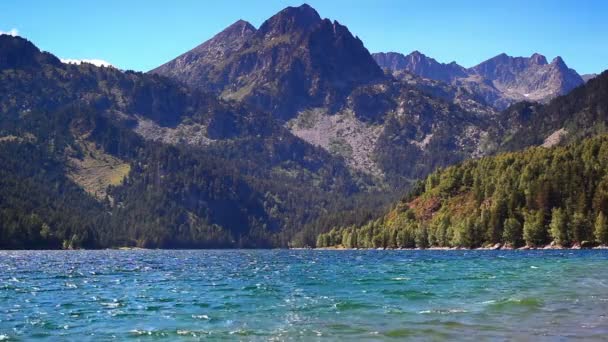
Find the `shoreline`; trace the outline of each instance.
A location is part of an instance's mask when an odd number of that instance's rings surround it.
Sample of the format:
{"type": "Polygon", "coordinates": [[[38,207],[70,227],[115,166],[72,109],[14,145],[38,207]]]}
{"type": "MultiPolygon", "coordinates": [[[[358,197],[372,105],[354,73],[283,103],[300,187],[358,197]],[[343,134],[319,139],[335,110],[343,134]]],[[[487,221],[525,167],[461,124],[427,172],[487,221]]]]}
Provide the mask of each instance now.
{"type": "Polygon", "coordinates": [[[508,251],[550,250],[608,250],[608,245],[604,245],[584,247],[578,246],[567,247],[549,245],[542,247],[535,247],[525,246],[517,248],[505,247],[481,247],[475,248],[453,247],[406,248],[402,247],[396,248],[348,248],[340,246],[307,248],[309,247],[250,248],[153,248],[131,247],[116,247],[93,249],[78,248],[76,249],[0,249],[0,252],[13,251],[149,251],[158,250],[169,251],[186,250],[190,251],[205,250],[213,250],[217,251],[226,250],[321,250],[344,251],[370,251],[374,250],[381,251],[473,251],[495,251],[499,250],[508,251]]]}
{"type": "Polygon", "coordinates": [[[481,247],[475,248],[453,247],[440,247],[418,248],[357,248],[335,247],[302,248],[288,248],[295,250],[329,250],[346,251],[367,250],[365,251],[373,250],[384,251],[388,250],[393,251],[403,250],[410,251],[426,251],[424,250],[433,251],[495,251],[499,250],[506,251],[518,251],[541,250],[608,250],[608,246],[604,245],[589,247],[582,247],[578,246],[568,247],[559,247],[547,245],[543,247],[534,247],[526,246],[517,248],[505,247],[481,247]]]}

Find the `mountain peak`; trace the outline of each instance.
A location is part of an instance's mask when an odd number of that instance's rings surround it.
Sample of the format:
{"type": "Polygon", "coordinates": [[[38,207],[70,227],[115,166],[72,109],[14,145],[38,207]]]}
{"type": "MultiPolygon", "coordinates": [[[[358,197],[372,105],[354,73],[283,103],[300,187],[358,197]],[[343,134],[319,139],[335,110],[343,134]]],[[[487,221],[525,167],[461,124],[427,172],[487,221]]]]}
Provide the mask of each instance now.
{"type": "Polygon", "coordinates": [[[383,68],[387,68],[393,71],[405,70],[412,73],[425,78],[440,80],[445,82],[449,82],[457,77],[463,77],[467,71],[463,67],[454,62],[447,64],[441,63],[432,58],[425,55],[416,49],[405,57],[403,54],[390,52],[388,53],[375,53],[373,56],[377,63],[383,68]]]}
{"type": "Polygon", "coordinates": [[[278,35],[284,34],[296,30],[308,30],[315,25],[322,21],[321,17],[316,10],[307,4],[296,7],[288,7],[282,10],[263,23],[260,27],[259,32],[263,35],[273,34],[278,35]]]}
{"type": "Polygon", "coordinates": [[[551,64],[557,66],[561,68],[567,68],[567,67],[564,61],[561,56],[557,56],[552,60],[551,64]]]}
{"type": "Polygon", "coordinates": [[[250,23],[242,19],[240,19],[235,22],[222,31],[223,32],[233,32],[254,31],[256,30],[254,26],[250,23]]]}
{"type": "Polygon", "coordinates": [[[547,64],[547,60],[545,56],[538,53],[535,53],[531,55],[530,60],[534,63],[540,65],[545,65],[547,64]]]}
{"type": "Polygon", "coordinates": [[[244,20],[240,19],[235,22],[216,35],[211,39],[200,46],[206,46],[210,44],[216,44],[220,41],[225,44],[230,44],[231,41],[239,40],[244,39],[250,36],[251,34],[256,32],[255,26],[244,20]]]}

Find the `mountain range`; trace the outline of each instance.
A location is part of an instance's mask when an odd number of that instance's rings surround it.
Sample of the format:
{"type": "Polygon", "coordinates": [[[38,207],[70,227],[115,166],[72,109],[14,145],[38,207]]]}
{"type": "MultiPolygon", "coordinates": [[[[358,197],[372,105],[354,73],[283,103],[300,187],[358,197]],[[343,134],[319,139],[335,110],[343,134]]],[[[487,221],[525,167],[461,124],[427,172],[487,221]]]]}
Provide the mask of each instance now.
{"type": "Polygon", "coordinates": [[[442,64],[417,52],[407,57],[397,54],[370,54],[360,39],[338,22],[322,18],[311,6],[288,7],[262,23],[258,29],[241,19],[202,44],[147,73],[126,72],[110,67],[67,64],[22,38],[0,35],[0,157],[3,161],[0,194],[0,248],[36,247],[41,248],[97,248],[115,246],[163,247],[258,247],[315,245],[317,235],[336,225],[363,224],[433,171],[465,160],[538,145],[554,146],[604,132],[604,74],[585,82],[558,57],[549,64],[544,57],[516,58],[500,55],[468,70],[455,64],[442,64]],[[569,95],[551,99],[570,90],[569,95]]]}
{"type": "Polygon", "coordinates": [[[483,153],[479,144],[496,110],[467,94],[457,94],[441,85],[436,85],[429,91],[404,83],[384,73],[360,40],[340,23],[323,18],[311,6],[288,7],[265,21],[257,30],[241,19],[205,43],[149,72],[172,78],[192,87],[211,92],[226,100],[235,100],[270,113],[296,136],[335,155],[345,159],[351,170],[360,171],[374,178],[376,184],[383,186],[403,185],[439,166],[459,161],[471,155],[483,153]]]}
{"type": "Polygon", "coordinates": [[[463,88],[482,97],[486,103],[499,110],[505,109],[509,105],[523,100],[545,102],[557,96],[564,94],[586,82],[575,70],[568,68],[561,57],[556,57],[549,64],[545,56],[535,53],[529,57],[512,57],[502,53],[471,68],[465,68],[454,62],[447,64],[441,63],[417,51],[407,55],[396,53],[374,53],[373,57],[381,67],[393,72],[407,71],[421,77],[444,82],[463,88]]]}

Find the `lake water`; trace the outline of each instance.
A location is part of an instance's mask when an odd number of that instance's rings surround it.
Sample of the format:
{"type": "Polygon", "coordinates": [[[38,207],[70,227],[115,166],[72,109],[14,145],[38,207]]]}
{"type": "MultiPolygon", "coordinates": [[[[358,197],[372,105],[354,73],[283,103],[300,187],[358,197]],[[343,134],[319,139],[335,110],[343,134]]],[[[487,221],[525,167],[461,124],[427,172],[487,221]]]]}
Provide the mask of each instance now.
{"type": "Polygon", "coordinates": [[[0,340],[62,340],[95,341],[111,339],[158,340],[197,340],[201,339],[236,340],[339,340],[352,339],[375,340],[395,339],[432,340],[552,340],[576,337],[601,340],[608,337],[608,251],[300,251],[280,250],[176,251],[135,250],[131,251],[0,251],[0,340]]]}

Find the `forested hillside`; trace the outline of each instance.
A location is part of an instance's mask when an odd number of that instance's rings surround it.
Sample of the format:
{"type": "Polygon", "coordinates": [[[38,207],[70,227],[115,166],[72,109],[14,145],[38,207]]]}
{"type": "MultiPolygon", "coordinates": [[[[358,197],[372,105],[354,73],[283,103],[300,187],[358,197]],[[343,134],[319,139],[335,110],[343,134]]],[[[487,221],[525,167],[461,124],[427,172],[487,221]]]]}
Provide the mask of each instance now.
{"type": "Polygon", "coordinates": [[[459,247],[471,248],[489,246],[497,244],[512,248],[524,246],[541,247],[551,243],[557,246],[569,246],[592,245],[596,243],[608,244],[608,140],[608,136],[600,136],[563,147],[548,148],[538,147],[515,153],[510,153],[465,162],[459,165],[436,171],[419,184],[416,190],[397,204],[389,213],[364,225],[334,229],[330,233],[318,235],[317,247],[337,246],[370,248],[459,247]]]}
{"type": "Polygon", "coordinates": [[[349,171],[343,160],[292,135],[269,115],[235,103],[224,102],[209,94],[193,90],[163,77],[88,65],[67,65],[22,38],[1,35],[0,40],[0,144],[2,184],[0,191],[0,248],[96,248],[117,246],[164,247],[259,247],[285,246],[302,227],[334,211],[350,210],[359,206],[351,196],[369,187],[366,177],[349,171]],[[140,129],[143,123],[153,128],[150,132],[140,129]],[[187,140],[193,137],[201,140],[193,143],[187,140]]]}
{"type": "Polygon", "coordinates": [[[512,151],[535,145],[551,145],[576,141],[591,136],[608,132],[607,128],[608,118],[608,70],[590,80],[586,84],[575,89],[563,96],[557,97],[549,103],[544,105],[528,102],[519,103],[504,111],[500,117],[500,125],[503,129],[496,139],[499,145],[499,149],[505,151],[512,151]]]}

